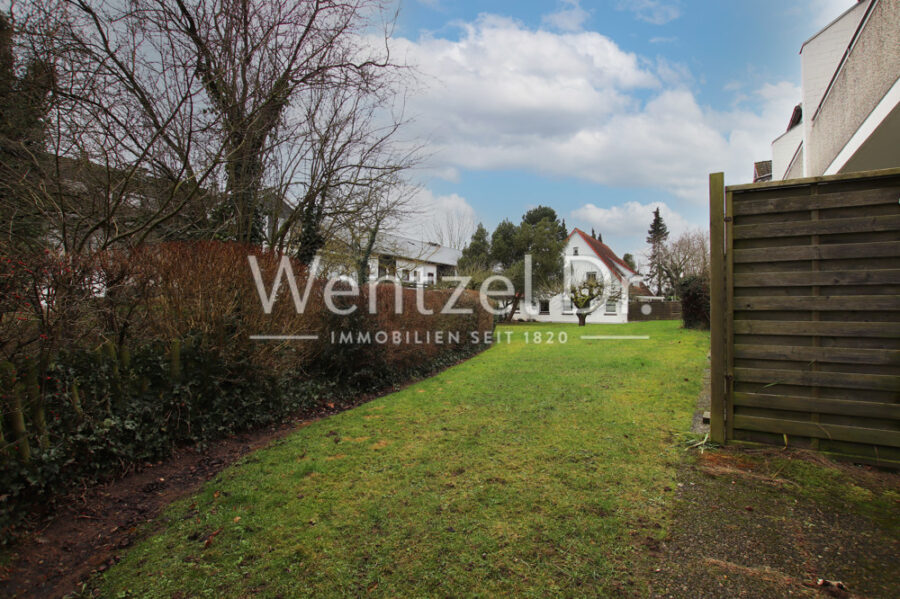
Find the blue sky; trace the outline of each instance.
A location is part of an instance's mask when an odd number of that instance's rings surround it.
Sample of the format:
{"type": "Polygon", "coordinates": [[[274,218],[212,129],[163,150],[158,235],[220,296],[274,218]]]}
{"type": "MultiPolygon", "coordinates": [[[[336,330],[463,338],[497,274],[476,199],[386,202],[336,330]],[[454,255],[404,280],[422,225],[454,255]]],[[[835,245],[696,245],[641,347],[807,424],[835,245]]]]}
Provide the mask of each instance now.
{"type": "Polygon", "coordinates": [[[407,104],[411,136],[425,142],[428,159],[416,176],[423,187],[417,201],[424,209],[423,234],[449,220],[473,219],[491,229],[505,217],[517,222],[526,209],[540,204],[553,206],[570,227],[596,228],[617,253],[640,253],[653,208],[659,205],[673,233],[707,226],[706,179],[709,172],[723,170],[729,183],[745,182],[751,177],[753,161],[770,158],[769,143],[786,128],[792,106],[799,101],[800,44],[853,4],[855,0],[575,0],[511,1],[401,0],[393,51],[417,69],[419,85],[407,104]]]}

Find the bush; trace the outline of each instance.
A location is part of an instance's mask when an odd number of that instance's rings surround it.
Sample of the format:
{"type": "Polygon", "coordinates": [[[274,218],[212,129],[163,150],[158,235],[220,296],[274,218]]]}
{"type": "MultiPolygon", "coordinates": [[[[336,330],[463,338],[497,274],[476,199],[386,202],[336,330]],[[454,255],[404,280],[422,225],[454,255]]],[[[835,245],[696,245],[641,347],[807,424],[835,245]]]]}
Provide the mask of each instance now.
{"type": "MultiPolygon", "coordinates": [[[[374,287],[376,312],[370,315],[368,287],[357,296],[340,298],[346,306],[357,305],[350,316],[338,316],[325,309],[323,281],[312,281],[306,309],[298,315],[285,282],[270,314],[265,314],[248,265],[248,253],[256,255],[265,282],[271,287],[281,257],[244,246],[224,243],[176,243],[144,247],[129,253],[106,253],[78,262],[45,254],[32,263],[10,259],[0,277],[2,367],[0,435],[0,536],[5,542],[30,508],[66,491],[73,483],[113,477],[134,465],[166,457],[179,443],[201,445],[236,432],[276,423],[287,416],[383,388],[458,361],[485,346],[469,343],[469,333],[493,330],[491,316],[480,307],[477,294],[467,293],[459,304],[474,309],[471,315],[440,314],[450,291],[424,291],[422,301],[434,314],[418,314],[415,289],[400,289],[403,310],[394,314],[394,285],[374,287]],[[249,339],[256,334],[316,334],[318,342],[260,342],[249,339]],[[371,339],[369,343],[332,343],[332,334],[343,331],[371,339]],[[430,331],[456,331],[458,342],[439,342],[430,331]],[[376,343],[373,336],[380,330],[389,334],[387,343],[376,343]]],[[[306,280],[304,268],[292,263],[302,293],[306,280]]]]}
{"type": "Polygon", "coordinates": [[[677,286],[677,294],[681,299],[683,324],[685,328],[704,329],[709,329],[710,323],[710,306],[709,281],[707,277],[693,276],[681,280],[677,286]]]}

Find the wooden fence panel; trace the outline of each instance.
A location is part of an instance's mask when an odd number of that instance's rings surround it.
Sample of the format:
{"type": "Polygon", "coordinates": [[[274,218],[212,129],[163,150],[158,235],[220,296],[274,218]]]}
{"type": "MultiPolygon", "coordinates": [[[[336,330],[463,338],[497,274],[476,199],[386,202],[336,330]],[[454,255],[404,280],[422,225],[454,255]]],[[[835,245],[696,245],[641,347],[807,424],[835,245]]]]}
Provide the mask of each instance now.
{"type": "Polygon", "coordinates": [[[670,320],[681,320],[682,316],[681,301],[655,301],[633,300],[628,303],[628,322],[639,321],[670,320]]]}
{"type": "Polygon", "coordinates": [[[724,188],[720,172],[710,177],[712,343],[711,431],[713,439],[763,442],[808,447],[896,466],[900,464],[900,169],[724,188]]]}

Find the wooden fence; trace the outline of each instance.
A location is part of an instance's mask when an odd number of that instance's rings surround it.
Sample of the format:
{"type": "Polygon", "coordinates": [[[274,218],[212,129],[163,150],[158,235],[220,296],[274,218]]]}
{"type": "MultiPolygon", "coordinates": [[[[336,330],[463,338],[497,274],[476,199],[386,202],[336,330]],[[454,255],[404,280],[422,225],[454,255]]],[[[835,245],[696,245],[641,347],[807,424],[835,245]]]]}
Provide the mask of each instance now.
{"type": "Polygon", "coordinates": [[[806,447],[896,466],[900,464],[900,169],[726,187],[721,172],[710,176],[711,262],[711,437],[716,441],[750,441],[806,447]]]}
{"type": "Polygon", "coordinates": [[[682,316],[681,301],[650,301],[634,300],[629,302],[628,307],[628,322],[641,321],[664,320],[680,320],[682,316]]]}

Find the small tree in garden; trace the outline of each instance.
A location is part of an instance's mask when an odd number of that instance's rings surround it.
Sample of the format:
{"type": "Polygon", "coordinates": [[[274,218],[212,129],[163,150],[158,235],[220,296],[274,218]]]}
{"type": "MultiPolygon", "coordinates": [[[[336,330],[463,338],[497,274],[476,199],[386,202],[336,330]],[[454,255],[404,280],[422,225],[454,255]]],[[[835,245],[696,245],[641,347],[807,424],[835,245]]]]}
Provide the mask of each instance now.
{"type": "Polygon", "coordinates": [[[569,296],[573,304],[578,321],[579,326],[585,326],[587,316],[596,310],[604,302],[597,302],[598,299],[614,300],[617,301],[622,297],[621,286],[617,285],[611,285],[609,289],[609,293],[605,294],[607,287],[604,282],[598,279],[590,279],[584,281],[577,285],[572,285],[569,290],[569,296]]]}

